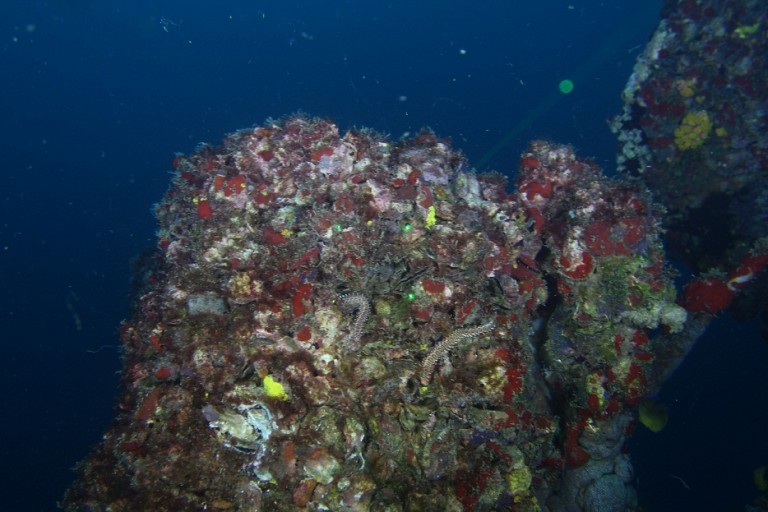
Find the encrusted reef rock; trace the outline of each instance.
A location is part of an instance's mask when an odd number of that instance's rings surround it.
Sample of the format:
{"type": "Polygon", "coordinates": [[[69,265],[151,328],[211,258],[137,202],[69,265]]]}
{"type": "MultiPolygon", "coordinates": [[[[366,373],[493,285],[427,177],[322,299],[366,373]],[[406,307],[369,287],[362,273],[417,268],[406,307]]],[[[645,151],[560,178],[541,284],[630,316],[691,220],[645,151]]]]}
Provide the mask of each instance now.
{"type": "Polygon", "coordinates": [[[755,241],[768,236],[768,42],[765,18],[765,3],[760,0],[742,0],[727,2],[716,0],[667,2],[667,13],[640,57],[623,93],[625,111],[611,124],[621,143],[618,159],[619,169],[642,180],[652,190],[654,197],[668,208],[669,245],[674,254],[697,271],[705,271],[717,266],[731,268],[754,247],[755,241]]]}
{"type": "Polygon", "coordinates": [[[101,443],[79,467],[79,477],[62,502],[69,511],[288,510],[376,511],[545,510],[631,510],[635,505],[631,465],[621,449],[639,399],[657,384],[653,377],[669,364],[646,333],[651,329],[680,330],[687,313],[675,304],[652,204],[641,190],[604,178],[594,164],[578,159],[569,147],[535,141],[521,158],[518,185],[511,191],[502,175],[475,175],[460,154],[428,130],[396,144],[366,129],[341,134],[326,120],[296,116],[228,136],[220,147],[202,146],[192,155],[176,157],[173,185],[156,210],[159,223],[157,261],[132,315],[121,328],[125,364],[117,417],[101,443]]]}
{"type": "MultiPolygon", "coordinates": [[[[637,63],[623,93],[624,110],[611,124],[621,144],[617,164],[622,174],[642,182],[665,207],[666,244],[671,255],[701,276],[687,286],[683,304],[691,314],[710,317],[730,306],[735,319],[761,318],[763,339],[768,340],[768,278],[760,273],[768,264],[768,79],[768,34],[763,0],[738,0],[727,2],[716,0],[666,0],[662,19],[637,63]]],[[[706,318],[696,319],[700,327],[705,326],[706,318]]],[[[698,329],[691,325],[690,334],[698,329]]]]}

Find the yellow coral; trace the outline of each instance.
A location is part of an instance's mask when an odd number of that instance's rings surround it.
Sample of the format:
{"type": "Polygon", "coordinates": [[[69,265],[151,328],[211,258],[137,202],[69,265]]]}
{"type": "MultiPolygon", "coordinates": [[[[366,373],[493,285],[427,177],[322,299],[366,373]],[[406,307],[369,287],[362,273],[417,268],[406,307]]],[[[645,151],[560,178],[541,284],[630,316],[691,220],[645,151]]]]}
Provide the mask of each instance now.
{"type": "Polygon", "coordinates": [[[702,144],[708,137],[712,129],[712,125],[709,117],[707,111],[691,111],[686,114],[680,124],[675,130],[675,144],[679,149],[683,151],[696,148],[702,144]]]}
{"type": "Polygon", "coordinates": [[[532,476],[527,466],[522,468],[513,470],[507,477],[508,486],[510,493],[514,496],[523,493],[531,486],[532,476]]]}
{"type": "Polygon", "coordinates": [[[432,205],[428,208],[428,212],[425,221],[425,227],[430,230],[436,223],[436,209],[434,205],[432,205]]]}
{"type": "Polygon", "coordinates": [[[734,30],[734,35],[741,39],[745,39],[749,36],[754,35],[758,30],[761,21],[759,21],[752,25],[740,26],[734,30]]]}
{"type": "Polygon", "coordinates": [[[675,87],[680,95],[687,98],[693,96],[695,86],[698,80],[694,77],[695,78],[677,80],[675,83],[675,87]]]}
{"type": "Polygon", "coordinates": [[[605,405],[605,390],[603,386],[603,378],[597,373],[592,373],[587,375],[586,382],[587,397],[595,397],[597,407],[602,410],[605,405]]]}
{"type": "Polygon", "coordinates": [[[229,282],[230,291],[234,297],[244,297],[250,295],[251,291],[251,279],[249,275],[245,273],[239,273],[231,278],[229,282]]]}

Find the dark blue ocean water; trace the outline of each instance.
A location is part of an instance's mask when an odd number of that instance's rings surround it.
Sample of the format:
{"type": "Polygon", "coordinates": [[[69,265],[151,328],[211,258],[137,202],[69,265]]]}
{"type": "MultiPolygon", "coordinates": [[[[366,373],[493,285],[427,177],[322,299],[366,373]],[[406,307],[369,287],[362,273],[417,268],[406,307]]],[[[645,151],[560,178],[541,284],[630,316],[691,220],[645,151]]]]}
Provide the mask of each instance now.
{"type": "MultiPolygon", "coordinates": [[[[74,475],[69,469],[87,454],[111,421],[120,365],[116,327],[128,312],[132,261],[154,245],[154,223],[150,209],[166,190],[174,151],[189,152],[200,142],[218,143],[225,133],[297,111],[333,118],[341,127],[368,126],[396,137],[428,125],[455,142],[480,169],[514,173],[518,156],[528,140],[541,137],[571,143],[611,171],[616,145],[605,120],[620,111],[620,94],[637,55],[657,24],[661,0],[420,1],[163,1],[13,0],[0,3],[0,216],[0,308],[2,432],[0,476],[3,510],[51,511],[74,475]],[[559,81],[572,78],[575,90],[567,96],[558,91],[559,81]]],[[[758,342],[754,327],[721,322],[710,332],[662,395],[673,411],[670,426],[659,435],[641,431],[632,443],[642,500],[649,511],[740,510],[752,497],[751,471],[768,460],[768,451],[757,404],[768,403],[764,378],[768,350],[758,342]]]]}

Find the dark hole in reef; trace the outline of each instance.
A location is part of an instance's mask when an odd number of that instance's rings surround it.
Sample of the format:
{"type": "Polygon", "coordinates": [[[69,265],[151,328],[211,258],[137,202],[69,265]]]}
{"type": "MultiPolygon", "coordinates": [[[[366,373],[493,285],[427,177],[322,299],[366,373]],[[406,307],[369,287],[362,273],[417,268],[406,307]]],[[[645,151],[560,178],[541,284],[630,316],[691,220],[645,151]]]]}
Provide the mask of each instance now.
{"type": "Polygon", "coordinates": [[[729,214],[730,197],[724,194],[716,194],[709,197],[702,203],[700,207],[692,211],[684,221],[671,225],[667,238],[671,254],[688,264],[697,274],[714,267],[721,266],[727,263],[727,250],[735,245],[731,227],[732,221],[729,214]]]}

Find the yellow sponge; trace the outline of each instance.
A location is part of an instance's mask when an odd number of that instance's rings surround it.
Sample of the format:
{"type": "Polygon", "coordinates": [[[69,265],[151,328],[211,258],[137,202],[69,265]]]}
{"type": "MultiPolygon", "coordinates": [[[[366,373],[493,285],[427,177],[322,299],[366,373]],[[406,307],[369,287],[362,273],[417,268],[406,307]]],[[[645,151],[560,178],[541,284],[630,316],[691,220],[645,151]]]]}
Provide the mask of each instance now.
{"type": "Polygon", "coordinates": [[[263,387],[265,392],[267,396],[271,398],[275,398],[283,400],[287,400],[287,395],[283,385],[268,375],[263,380],[263,387]]]}

